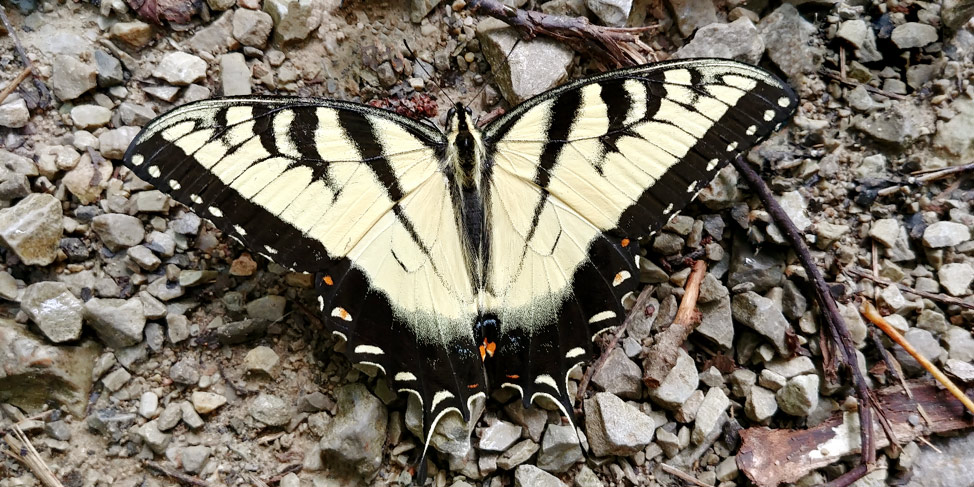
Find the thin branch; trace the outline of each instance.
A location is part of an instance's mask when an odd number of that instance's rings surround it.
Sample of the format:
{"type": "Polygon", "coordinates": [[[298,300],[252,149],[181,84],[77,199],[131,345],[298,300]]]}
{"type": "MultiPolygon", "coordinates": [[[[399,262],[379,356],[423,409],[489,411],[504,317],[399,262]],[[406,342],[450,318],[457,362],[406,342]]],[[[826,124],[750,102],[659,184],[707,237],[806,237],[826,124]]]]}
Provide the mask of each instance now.
{"type": "Polygon", "coordinates": [[[588,368],[580,383],[576,395],[577,399],[576,403],[580,408],[583,403],[587,389],[592,377],[604,364],[607,359],[609,354],[616,346],[629,325],[638,317],[645,314],[646,307],[649,302],[654,286],[646,286],[638,296],[636,302],[621,325],[616,330],[613,337],[603,349],[602,353],[598,360],[588,368]]]}
{"type": "Polygon", "coordinates": [[[671,325],[657,335],[653,344],[644,355],[649,359],[644,362],[645,371],[643,381],[648,387],[658,387],[672,369],[679,356],[679,351],[683,344],[699,322],[695,317],[696,304],[698,299],[701,282],[706,274],[706,264],[702,259],[694,262],[693,269],[685,285],[685,292],[675,317],[671,325]]]}
{"type": "Polygon", "coordinates": [[[915,359],[926,370],[969,410],[974,415],[974,402],[929,360],[921,354],[894,328],[881,316],[876,308],[868,301],[864,301],[862,305],[861,311],[865,317],[878,327],[915,359]]]}
{"type": "Polygon", "coordinates": [[[31,61],[19,40],[15,30],[7,17],[5,8],[0,4],[0,20],[7,31],[9,36],[13,39],[15,48],[23,66],[29,69],[32,74],[34,74],[33,79],[34,84],[40,94],[40,99],[37,104],[42,107],[47,107],[51,99],[50,94],[46,86],[36,75],[36,70],[33,70],[31,61]]]}
{"type": "Polygon", "coordinates": [[[820,73],[843,84],[853,87],[863,86],[867,91],[893,99],[902,100],[906,99],[905,96],[885,91],[874,87],[870,85],[861,83],[857,81],[845,78],[841,74],[829,69],[823,68],[818,71],[820,73]]]}
{"type": "Polygon", "coordinates": [[[14,435],[8,434],[4,435],[4,440],[11,450],[3,450],[4,453],[22,463],[47,487],[63,487],[63,485],[52,472],[24,433],[18,425],[15,424],[10,428],[14,435]]]}
{"type": "Polygon", "coordinates": [[[198,487],[210,487],[210,484],[194,476],[187,475],[165,466],[157,462],[151,461],[147,461],[145,464],[148,468],[174,480],[180,484],[198,487]]]}
{"type": "Polygon", "coordinates": [[[969,303],[954,297],[939,293],[931,293],[918,290],[902,284],[892,282],[883,278],[875,276],[868,272],[862,269],[854,267],[845,268],[846,273],[868,279],[885,287],[895,285],[900,291],[936,301],[965,308],[974,310],[974,304],[969,303]]]}
{"type": "Polygon", "coordinates": [[[31,74],[32,70],[31,66],[27,66],[17,75],[11,83],[0,92],[0,104],[2,104],[9,95],[14,92],[23,81],[31,74]]]}
{"type": "Polygon", "coordinates": [[[710,485],[706,484],[684,472],[665,463],[659,463],[660,467],[664,472],[694,485],[701,487],[710,487],[710,485]]]}
{"type": "MultiPolygon", "coordinates": [[[[755,192],[794,251],[813,286],[814,294],[823,314],[831,340],[837,347],[842,357],[842,361],[852,373],[852,381],[858,401],[859,423],[864,426],[860,430],[862,450],[861,462],[865,465],[874,465],[876,457],[876,445],[873,429],[872,404],[868,386],[858,364],[854,342],[820,271],[811,256],[802,236],[759,175],[740,157],[736,157],[732,162],[737,171],[747,182],[752,191],[755,192]]],[[[867,469],[852,469],[827,485],[834,487],[846,487],[862,477],[867,469]]]]}
{"type": "Polygon", "coordinates": [[[974,171],[974,163],[970,163],[968,164],[938,169],[934,169],[914,172],[910,174],[916,176],[914,180],[919,183],[923,183],[942,178],[954,174],[970,171],[974,171]]]}
{"type": "Polygon", "coordinates": [[[656,25],[633,28],[616,28],[593,25],[584,17],[571,18],[509,7],[496,0],[471,0],[466,3],[472,12],[487,15],[498,19],[517,29],[525,39],[531,39],[540,35],[552,38],[570,46],[576,51],[589,54],[605,61],[617,68],[646,62],[645,58],[637,50],[651,51],[652,49],[641,42],[638,36],[649,30],[656,29],[656,25]]]}

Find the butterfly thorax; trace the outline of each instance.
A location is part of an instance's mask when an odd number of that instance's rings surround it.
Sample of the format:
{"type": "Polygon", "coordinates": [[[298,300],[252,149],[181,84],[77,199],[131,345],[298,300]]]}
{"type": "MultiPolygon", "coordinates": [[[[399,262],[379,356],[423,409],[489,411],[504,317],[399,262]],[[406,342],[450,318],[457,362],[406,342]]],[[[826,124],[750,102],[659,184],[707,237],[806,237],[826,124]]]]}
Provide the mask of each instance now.
{"type": "Polygon", "coordinates": [[[447,157],[457,183],[464,190],[479,189],[480,178],[476,177],[481,171],[484,152],[480,133],[476,128],[471,117],[471,111],[458,103],[455,107],[450,110],[447,121],[447,139],[448,143],[447,152],[447,157]]]}

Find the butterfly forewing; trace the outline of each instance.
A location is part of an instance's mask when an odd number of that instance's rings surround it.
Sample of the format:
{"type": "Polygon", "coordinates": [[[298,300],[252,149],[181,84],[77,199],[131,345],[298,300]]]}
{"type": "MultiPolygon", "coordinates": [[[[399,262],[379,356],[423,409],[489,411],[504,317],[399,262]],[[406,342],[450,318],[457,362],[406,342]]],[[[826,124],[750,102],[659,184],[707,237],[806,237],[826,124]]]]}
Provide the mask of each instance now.
{"type": "Polygon", "coordinates": [[[491,189],[485,203],[492,231],[488,281],[501,319],[502,336],[512,337],[510,347],[501,347],[495,381],[511,383],[529,397],[539,392],[565,397],[565,376],[571,367],[587,358],[591,337],[624,319],[621,299],[635,289],[638,270],[635,240],[655,233],[694,198],[727,163],[777,129],[795,110],[796,97],[788,86],[764,70],[732,61],[705,59],[666,62],[612,72],[566,85],[525,102],[488,126],[483,133],[491,166],[486,180],[491,189]],[[527,337],[541,337],[547,352],[540,354],[529,346],[519,346],[527,337]],[[522,364],[532,364],[530,374],[522,364]],[[585,329],[580,334],[570,327],[585,329]]]}

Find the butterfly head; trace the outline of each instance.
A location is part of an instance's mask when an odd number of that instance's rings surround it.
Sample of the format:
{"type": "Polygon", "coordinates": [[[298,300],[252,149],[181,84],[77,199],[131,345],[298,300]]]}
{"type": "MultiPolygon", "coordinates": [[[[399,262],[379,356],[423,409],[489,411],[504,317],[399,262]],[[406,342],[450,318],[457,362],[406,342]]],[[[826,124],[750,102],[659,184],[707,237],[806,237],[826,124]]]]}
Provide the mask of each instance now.
{"type": "Polygon", "coordinates": [[[447,116],[447,129],[451,132],[463,132],[468,131],[473,128],[472,117],[472,113],[471,109],[459,103],[457,103],[449,109],[447,116]]]}
{"type": "Polygon", "coordinates": [[[452,162],[457,180],[462,187],[468,187],[477,181],[476,175],[480,169],[479,163],[483,152],[480,134],[473,122],[471,110],[458,102],[448,111],[447,120],[447,136],[449,144],[448,151],[449,155],[448,160],[452,162]]]}

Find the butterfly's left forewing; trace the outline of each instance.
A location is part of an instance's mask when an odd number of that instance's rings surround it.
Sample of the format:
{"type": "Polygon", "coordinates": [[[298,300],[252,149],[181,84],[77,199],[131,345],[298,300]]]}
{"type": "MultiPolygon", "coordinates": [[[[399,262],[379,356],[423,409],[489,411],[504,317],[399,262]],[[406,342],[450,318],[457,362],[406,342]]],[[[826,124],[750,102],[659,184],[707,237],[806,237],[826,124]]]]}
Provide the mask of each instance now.
{"type": "Polygon", "coordinates": [[[501,319],[501,337],[494,380],[522,390],[526,402],[538,395],[552,396],[568,409],[566,376],[570,369],[587,358],[593,336],[622,322],[625,315],[622,300],[636,288],[639,271],[636,239],[654,234],[706,186],[723,166],[777,129],[793,112],[797,101],[791,89],[777,78],[758,68],[727,60],[703,59],[666,62],[608,73],[561,87],[526,102],[492,123],[484,131],[489,169],[484,179],[488,190],[485,205],[491,235],[487,281],[495,312],[501,319]]]}
{"type": "Polygon", "coordinates": [[[182,106],[150,122],[136,138],[125,157],[125,163],[143,179],[164,190],[249,248],[286,267],[315,274],[320,307],[334,333],[345,340],[346,352],[354,362],[371,364],[385,371],[395,390],[412,392],[422,402],[427,433],[438,416],[452,408],[466,414],[468,399],[486,390],[482,365],[474,343],[470,324],[476,315],[472,281],[447,177],[441,170],[443,137],[439,132],[395,114],[356,104],[311,99],[246,97],[209,100],[182,106]]]}

